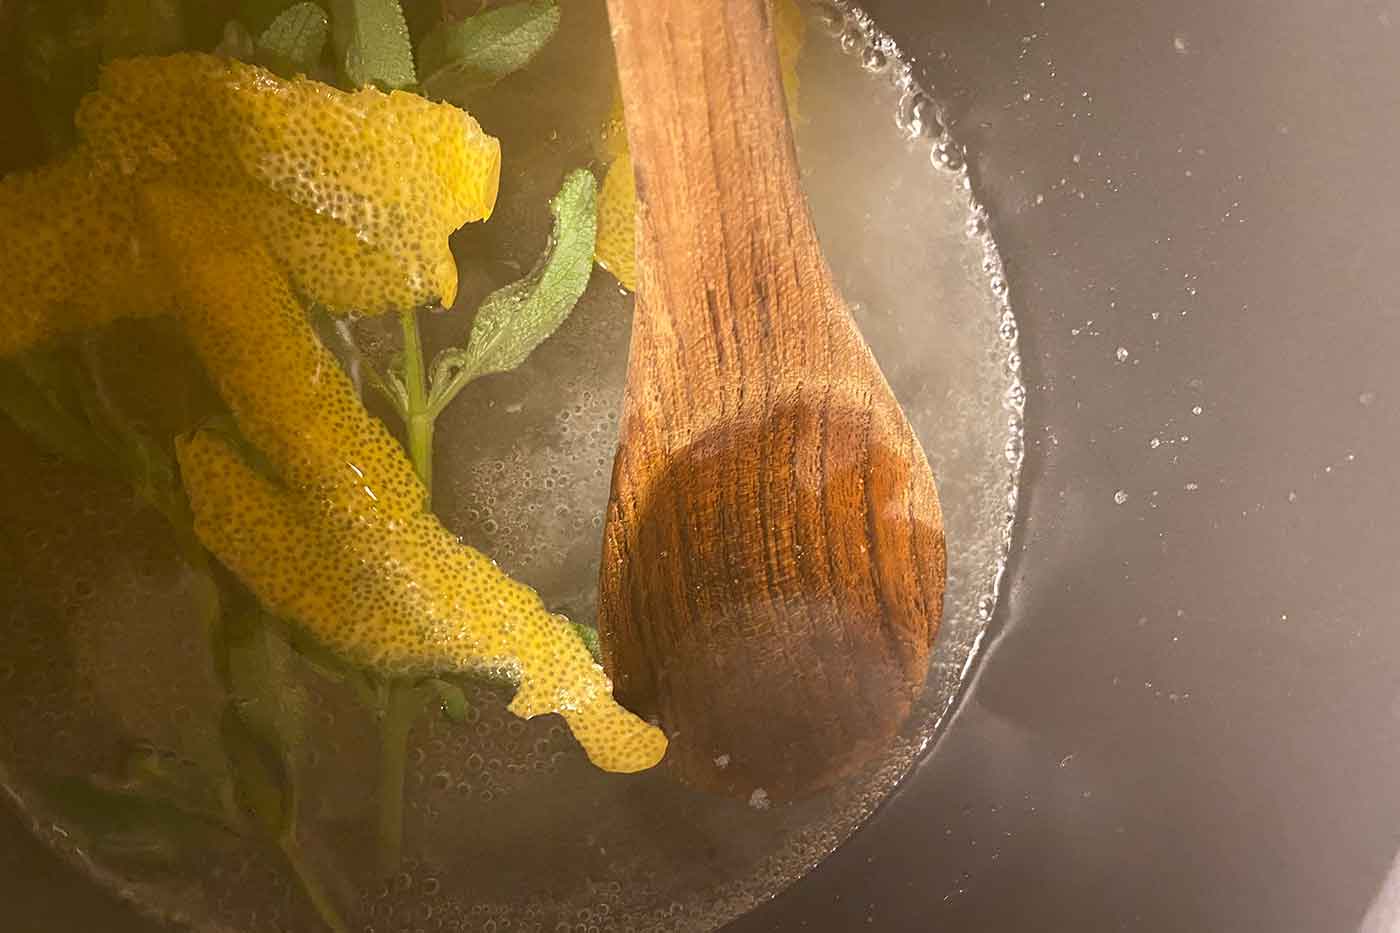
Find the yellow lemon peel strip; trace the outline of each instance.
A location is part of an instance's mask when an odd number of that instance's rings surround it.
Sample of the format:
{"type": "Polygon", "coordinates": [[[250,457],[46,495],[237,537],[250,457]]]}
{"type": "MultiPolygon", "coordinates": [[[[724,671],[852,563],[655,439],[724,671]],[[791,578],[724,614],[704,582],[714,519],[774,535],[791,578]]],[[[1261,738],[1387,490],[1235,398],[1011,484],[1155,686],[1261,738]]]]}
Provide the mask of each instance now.
{"type": "MultiPolygon", "coordinates": [[[[613,102],[601,135],[603,154],[611,163],[600,191],[598,229],[594,258],[600,266],[614,275],[626,289],[636,290],[635,249],[635,216],[636,206],[635,183],[625,129],[623,105],[620,90],[615,81],[613,102]]],[[[796,0],[774,0],[774,29],[784,89],[790,116],[796,121],[798,114],[799,79],[796,69],[805,37],[805,21],[796,0]]]]}
{"type": "Polygon", "coordinates": [[[615,702],[610,681],[565,620],[548,612],[536,592],[504,574],[489,557],[459,542],[431,513],[422,511],[423,491],[399,445],[368,415],[336,361],[320,344],[274,260],[218,194],[154,185],[143,197],[163,254],[172,270],[185,330],[249,437],[283,473],[286,489],[250,469],[226,442],[206,430],[179,442],[178,457],[201,541],[240,577],[270,609],[297,621],[336,654],[386,673],[497,670],[509,673],[520,685],[509,709],[524,717],[560,712],[592,762],[604,770],[630,772],[653,767],[665,753],[665,735],[615,702]]]}
{"type": "Polygon", "coordinates": [[[159,268],[139,236],[134,191],[89,152],[81,149],[39,170],[6,177],[0,189],[0,357],[11,355],[53,338],[100,326],[120,317],[151,315],[169,312],[169,300],[159,268]]]}
{"type": "Polygon", "coordinates": [[[355,662],[394,673],[493,670],[510,673],[520,684],[509,709],[521,717],[560,712],[592,762],[606,771],[633,772],[651,768],[663,758],[667,742],[664,734],[615,702],[610,681],[566,622],[547,611],[535,591],[505,575],[487,556],[459,542],[428,512],[402,521],[369,512],[323,519],[308,501],[280,489],[248,467],[226,442],[205,430],[181,441],[178,452],[181,472],[196,515],[198,536],[274,611],[296,619],[330,649],[355,662]]]}
{"type": "Polygon", "coordinates": [[[284,80],[260,68],[206,54],[118,60],[105,67],[98,90],[84,98],[76,118],[82,141],[75,151],[49,167],[5,177],[0,187],[0,351],[5,355],[121,317],[168,312],[168,290],[152,260],[136,210],[137,192],[144,183],[167,182],[198,188],[217,186],[237,202],[235,210],[248,219],[303,296],[333,311],[379,313],[456,300],[457,274],[447,237],[464,223],[488,218],[494,208],[500,173],[500,144],[462,110],[406,93],[366,89],[350,94],[307,79],[284,80]]]}
{"type": "Polygon", "coordinates": [[[347,658],[385,672],[499,670],[519,681],[510,710],[523,717],[560,712],[593,762],[607,771],[637,771],[656,765],[666,750],[665,734],[615,703],[605,674],[563,618],[548,613],[534,591],[504,575],[488,557],[462,544],[423,507],[424,491],[398,443],[364,408],[335,358],[318,342],[294,290],[331,308],[383,311],[454,296],[457,273],[445,240],[453,228],[491,213],[499,175],[499,146],[461,111],[404,94],[344,93],[304,80],[285,82],[258,68],[197,55],[115,62],[79,112],[84,145],[61,163],[0,182],[0,230],[11,234],[1,247],[0,352],[6,354],[125,315],[176,313],[202,362],[248,438],[276,468],[280,482],[257,473],[221,437],[204,430],[179,441],[177,452],[201,540],[266,602],[347,658]]]}
{"type": "Polygon", "coordinates": [[[376,312],[410,309],[437,299],[450,306],[456,297],[456,270],[446,238],[464,223],[489,218],[496,199],[500,168],[500,144],[461,109],[404,92],[384,93],[370,87],[350,94],[307,79],[284,80],[261,68],[211,55],[191,54],[121,60],[104,68],[98,90],[84,99],[76,119],[84,142],[127,174],[193,184],[211,178],[230,188],[242,182],[248,198],[242,213],[258,220],[259,232],[306,296],[335,310],[376,312]]]}
{"type": "Polygon", "coordinates": [[[286,483],[306,495],[342,509],[371,508],[399,516],[416,514],[423,509],[426,493],[397,440],[364,407],[340,364],[315,334],[285,275],[246,222],[240,222],[241,197],[216,190],[188,190],[169,184],[151,184],[142,191],[141,204],[178,296],[183,330],[248,441],[276,465],[286,483]]]}

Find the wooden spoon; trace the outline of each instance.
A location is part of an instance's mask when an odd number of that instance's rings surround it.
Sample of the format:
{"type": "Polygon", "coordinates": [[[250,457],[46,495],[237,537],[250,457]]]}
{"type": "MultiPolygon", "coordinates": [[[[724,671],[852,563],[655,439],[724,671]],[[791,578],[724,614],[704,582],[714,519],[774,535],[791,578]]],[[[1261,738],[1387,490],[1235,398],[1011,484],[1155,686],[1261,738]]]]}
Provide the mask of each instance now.
{"type": "Polygon", "coordinates": [[[668,765],[690,784],[746,797],[760,788],[773,799],[799,797],[851,773],[883,746],[905,718],[926,677],[929,648],[941,614],[946,554],[938,496],[926,457],[832,281],[802,196],[766,0],[608,0],[636,181],[638,286],[620,438],[606,523],[599,618],[606,663],[621,702],[645,716],[656,716],[672,736],[668,765]]]}

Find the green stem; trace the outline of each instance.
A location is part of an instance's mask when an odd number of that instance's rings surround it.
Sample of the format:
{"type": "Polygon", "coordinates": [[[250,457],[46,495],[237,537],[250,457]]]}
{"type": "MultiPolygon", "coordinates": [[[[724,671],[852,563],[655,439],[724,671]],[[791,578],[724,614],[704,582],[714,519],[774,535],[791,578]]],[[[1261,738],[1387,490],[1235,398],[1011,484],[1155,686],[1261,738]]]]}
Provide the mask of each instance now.
{"type": "Polygon", "coordinates": [[[404,349],[404,377],[407,393],[407,403],[405,416],[410,457],[426,492],[425,509],[431,505],[432,475],[432,455],[434,416],[427,403],[429,395],[422,344],[415,311],[401,314],[404,349]]]}
{"type": "Polygon", "coordinates": [[[308,898],[326,926],[334,933],[349,933],[349,927],[335,906],[333,901],[316,871],[308,864],[300,847],[294,838],[284,838],[280,843],[280,847],[308,898]]]}
{"type": "MultiPolygon", "coordinates": [[[[407,682],[391,680],[381,686],[380,761],[380,780],[378,834],[380,870],[387,875],[398,872],[402,849],[406,745],[413,723],[424,705],[421,693],[407,682]]],[[[406,396],[405,417],[410,458],[425,489],[425,509],[430,505],[432,482],[432,451],[434,416],[428,405],[428,389],[422,344],[415,311],[401,314],[406,396]]]]}
{"type": "Polygon", "coordinates": [[[413,725],[424,705],[420,691],[404,681],[390,681],[385,686],[384,712],[380,727],[380,744],[381,782],[378,833],[380,871],[386,876],[398,873],[402,851],[406,746],[413,725]]]}

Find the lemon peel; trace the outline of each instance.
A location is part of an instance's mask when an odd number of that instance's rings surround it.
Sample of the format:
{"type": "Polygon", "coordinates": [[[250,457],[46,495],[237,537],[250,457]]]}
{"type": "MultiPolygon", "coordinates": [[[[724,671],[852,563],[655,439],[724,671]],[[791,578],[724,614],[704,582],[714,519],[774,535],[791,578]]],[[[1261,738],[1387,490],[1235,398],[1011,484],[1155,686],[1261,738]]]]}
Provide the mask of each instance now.
{"type": "Polygon", "coordinates": [[[349,95],[302,79],[286,82],[261,69],[197,54],[114,62],[79,110],[80,147],[60,163],[0,181],[0,230],[10,231],[0,257],[7,293],[0,300],[0,354],[12,354],[49,339],[136,314],[175,314],[243,433],[275,469],[275,478],[258,472],[220,435],[203,429],[177,441],[177,454],[200,540],[265,602],[347,658],[386,673],[496,670],[519,682],[510,710],[523,717],[558,711],[594,763],[607,771],[637,771],[656,765],[666,751],[665,735],[615,702],[609,679],[564,618],[548,613],[535,591],[504,574],[487,556],[461,543],[424,507],[425,491],[398,443],[368,411],[305,317],[302,298],[338,309],[381,312],[454,296],[457,274],[445,238],[459,224],[491,214],[499,177],[499,145],[461,111],[409,95],[368,90],[349,95]]]}
{"type": "Polygon", "coordinates": [[[461,109],[401,91],[386,94],[372,87],[349,93],[306,79],[284,80],[259,67],[202,53],[116,61],[103,70],[98,90],[84,99],[75,118],[81,136],[94,151],[138,179],[176,180],[187,184],[212,179],[227,187],[247,189],[242,212],[258,221],[259,232],[306,296],[332,310],[375,312],[410,309],[437,299],[449,307],[457,294],[456,266],[447,245],[447,236],[465,223],[489,218],[497,197],[500,168],[500,144],[461,109]]]}
{"type": "Polygon", "coordinates": [[[185,334],[248,441],[274,464],[288,485],[341,509],[373,508],[401,517],[422,510],[426,493],[395,437],[363,405],[336,357],[319,341],[285,275],[247,222],[239,220],[240,197],[217,190],[188,189],[168,183],[152,183],[141,192],[141,206],[179,302],[179,314],[185,334]]]}
{"type": "Polygon", "coordinates": [[[249,467],[225,440],[206,430],[180,440],[178,451],[181,472],[195,512],[197,534],[272,610],[297,620],[330,649],[355,662],[392,674],[488,670],[508,673],[519,685],[509,711],[524,718],[559,712],[592,762],[605,771],[632,772],[651,768],[665,755],[665,734],[619,705],[613,698],[611,682],[564,619],[548,612],[535,591],[504,574],[487,556],[461,543],[428,512],[401,521],[369,510],[321,516],[315,502],[280,489],[249,467]]]}
{"type": "Polygon", "coordinates": [[[611,682],[564,618],[549,613],[534,590],[506,575],[488,556],[463,544],[423,507],[424,491],[401,447],[365,409],[337,362],[320,343],[270,252],[232,210],[238,201],[216,193],[153,184],[142,199],[176,290],[185,331],[247,436],[279,471],[283,484],[257,473],[226,440],[205,429],[177,441],[177,454],[200,540],[272,610],[296,621],[329,649],[353,662],[390,675],[498,670],[518,681],[510,711],[523,717],[560,712],[592,762],[604,770],[630,772],[653,767],[665,753],[665,735],[615,702],[611,682]]]}
{"type": "Polygon", "coordinates": [[[9,356],[51,339],[98,327],[117,318],[169,313],[171,301],[160,270],[140,236],[135,192],[89,152],[80,150],[35,171],[7,177],[0,185],[0,304],[0,356],[9,356]]]}
{"type": "Polygon", "coordinates": [[[169,313],[169,290],[149,255],[148,234],[138,213],[138,191],[149,183],[172,183],[194,188],[216,188],[238,201],[234,209],[255,224],[258,233],[304,297],[335,312],[381,313],[456,300],[457,274],[447,237],[464,223],[490,218],[499,187],[500,147],[465,111],[411,94],[364,89],[350,94],[304,78],[285,80],[259,67],[201,53],[118,60],[104,67],[98,89],[83,99],[76,118],[81,141],[73,152],[51,165],[5,177],[0,186],[0,345],[6,355],[122,317],[169,313]]]}

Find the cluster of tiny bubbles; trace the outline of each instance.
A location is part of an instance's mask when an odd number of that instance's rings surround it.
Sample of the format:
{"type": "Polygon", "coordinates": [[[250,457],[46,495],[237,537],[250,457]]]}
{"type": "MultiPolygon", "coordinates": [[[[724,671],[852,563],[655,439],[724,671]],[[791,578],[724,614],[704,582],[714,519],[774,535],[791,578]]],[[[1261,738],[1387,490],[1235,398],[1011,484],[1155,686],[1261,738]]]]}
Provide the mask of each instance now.
{"type": "Polygon", "coordinates": [[[510,690],[462,677],[459,681],[468,702],[463,722],[454,722],[442,716],[429,716],[421,733],[422,739],[410,753],[411,776],[422,820],[431,821],[449,812],[472,813],[477,807],[506,801],[523,790],[554,781],[561,761],[576,750],[560,718],[549,716],[524,721],[506,710],[510,690]]]}
{"type": "Polygon", "coordinates": [[[966,193],[966,235],[981,251],[981,269],[996,312],[1000,363],[1004,367],[1006,386],[1001,402],[1006,414],[1003,455],[1009,471],[1002,506],[1000,544],[1003,552],[990,562],[991,570],[980,583],[985,592],[976,600],[978,620],[987,621],[992,615],[1010,546],[1019,494],[1019,473],[1024,451],[1024,413],[1027,391],[1021,377],[1019,330],[1012,308],[1009,283],[985,207],[976,200],[968,170],[965,148],[951,135],[945,109],[915,78],[912,65],[903,59],[893,41],[875,25],[868,14],[847,0],[822,0],[817,5],[817,21],[828,34],[837,38],[842,50],[858,56],[866,70],[885,73],[899,96],[895,112],[895,125],[911,144],[927,144],[932,166],[955,177],[957,186],[966,193]]]}
{"type": "Polygon", "coordinates": [[[607,276],[599,272],[567,321],[517,371],[473,385],[438,424],[439,475],[451,486],[439,505],[446,523],[471,544],[490,554],[508,572],[531,583],[551,607],[584,624],[592,621],[602,525],[616,440],[630,329],[629,299],[618,293],[607,276]]]}

